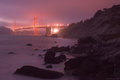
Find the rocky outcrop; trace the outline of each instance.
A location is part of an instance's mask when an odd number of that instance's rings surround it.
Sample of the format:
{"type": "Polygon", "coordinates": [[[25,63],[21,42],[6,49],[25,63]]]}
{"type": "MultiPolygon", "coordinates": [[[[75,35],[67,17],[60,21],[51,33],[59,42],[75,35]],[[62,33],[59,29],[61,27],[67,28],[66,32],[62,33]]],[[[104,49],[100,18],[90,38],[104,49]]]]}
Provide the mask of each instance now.
{"type": "Polygon", "coordinates": [[[63,74],[59,72],[53,71],[42,69],[32,66],[25,66],[21,67],[21,68],[16,70],[14,74],[18,74],[21,75],[34,77],[38,78],[47,79],[55,79],[59,78],[63,76],[63,74]]]}
{"type": "Polygon", "coordinates": [[[96,58],[88,56],[84,57],[81,57],[72,59],[65,63],[65,71],[67,72],[71,72],[69,73],[75,76],[84,77],[82,76],[87,77],[111,77],[109,76],[114,75],[114,64],[113,63],[108,61],[109,60],[100,60],[96,58]]]}
{"type": "Polygon", "coordinates": [[[71,59],[65,63],[65,69],[64,67],[65,72],[71,74],[75,76],[86,78],[90,78],[85,80],[93,80],[92,78],[94,78],[94,80],[100,80],[98,79],[102,80],[106,80],[106,78],[114,78],[115,80],[115,77],[120,78],[120,38],[118,38],[113,40],[109,39],[111,40],[104,40],[100,38],[92,37],[84,37],[79,39],[77,44],[71,47],[71,51],[73,55],[76,54],[78,55],[76,56],[80,56],[72,59],[71,59]],[[85,55],[80,55],[83,54],[85,55]]]}

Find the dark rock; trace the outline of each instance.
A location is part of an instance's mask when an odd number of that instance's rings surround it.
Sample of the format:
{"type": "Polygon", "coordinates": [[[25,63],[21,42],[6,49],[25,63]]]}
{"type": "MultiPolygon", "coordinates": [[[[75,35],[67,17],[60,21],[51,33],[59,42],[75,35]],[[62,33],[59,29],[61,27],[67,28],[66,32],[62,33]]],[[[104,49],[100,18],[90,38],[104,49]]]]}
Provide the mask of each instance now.
{"type": "Polygon", "coordinates": [[[66,71],[71,70],[77,68],[81,67],[80,66],[81,60],[82,62],[83,57],[77,57],[79,58],[75,58],[68,60],[70,61],[65,62],[65,66],[64,70],[66,71]]]}
{"type": "Polygon", "coordinates": [[[40,49],[35,48],[37,49],[34,49],[34,51],[38,51],[40,49]]]}
{"type": "Polygon", "coordinates": [[[53,68],[52,65],[47,65],[46,68],[53,68]]]}
{"type": "Polygon", "coordinates": [[[57,57],[56,56],[56,60],[60,60],[60,62],[62,62],[66,60],[67,59],[65,55],[61,55],[57,57]]]}
{"type": "Polygon", "coordinates": [[[111,77],[115,76],[114,72],[115,74],[115,70],[114,63],[108,60],[102,60],[100,66],[100,71],[99,69],[97,75],[101,77],[101,76],[104,77],[111,77]]]}
{"type": "Polygon", "coordinates": [[[54,41],[54,43],[57,43],[57,41],[54,41]]]}
{"type": "Polygon", "coordinates": [[[117,77],[118,75],[120,78],[120,54],[116,55],[115,55],[112,60],[113,60],[115,66],[115,70],[114,71],[117,77]]]}
{"type": "Polygon", "coordinates": [[[59,78],[63,76],[63,74],[59,72],[53,71],[42,69],[36,67],[30,66],[23,66],[22,68],[15,70],[17,71],[13,74],[16,74],[28,76],[40,78],[47,79],[55,79],[59,78]]]}
{"type": "Polygon", "coordinates": [[[53,63],[53,62],[55,58],[55,52],[50,51],[46,53],[44,58],[45,64],[49,63],[53,63]]]}
{"type": "Polygon", "coordinates": [[[10,52],[7,54],[17,54],[14,52],[10,52]]]}
{"type": "Polygon", "coordinates": [[[55,57],[55,54],[57,53],[53,52],[47,52],[45,55],[44,60],[46,65],[47,64],[58,64],[66,60],[66,56],[65,55],[61,55],[57,57],[55,57]]]}
{"type": "Polygon", "coordinates": [[[77,44],[71,47],[71,52],[77,54],[91,55],[94,55],[95,57],[95,55],[99,57],[102,57],[103,56],[105,52],[109,52],[103,48],[105,47],[105,48],[107,47],[103,45],[107,45],[100,39],[95,39],[95,37],[88,37],[84,38],[86,37],[82,38],[79,39],[77,44]]]}
{"type": "Polygon", "coordinates": [[[26,46],[34,46],[31,44],[26,44],[26,46]]]}
{"type": "Polygon", "coordinates": [[[66,60],[66,56],[65,55],[61,55],[59,56],[54,58],[53,62],[51,63],[54,64],[58,64],[66,60]]]}
{"type": "Polygon", "coordinates": [[[48,50],[46,50],[46,49],[42,51],[44,52],[48,50]]]}
{"type": "Polygon", "coordinates": [[[39,55],[42,59],[43,57],[43,55],[39,54],[38,57],[39,55]]]}
{"type": "Polygon", "coordinates": [[[33,53],[32,55],[34,55],[33,53]]]}
{"type": "Polygon", "coordinates": [[[96,39],[90,36],[87,37],[79,38],[78,41],[78,45],[85,44],[94,44],[99,43],[97,42],[99,41],[95,40],[96,39]]]}

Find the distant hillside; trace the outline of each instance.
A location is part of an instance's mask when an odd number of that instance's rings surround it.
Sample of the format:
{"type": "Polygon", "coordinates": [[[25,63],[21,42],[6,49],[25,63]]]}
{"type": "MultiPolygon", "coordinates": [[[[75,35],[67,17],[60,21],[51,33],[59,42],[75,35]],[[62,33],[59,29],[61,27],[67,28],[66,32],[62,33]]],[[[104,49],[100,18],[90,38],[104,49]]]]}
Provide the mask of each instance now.
{"type": "Polygon", "coordinates": [[[2,26],[0,26],[0,35],[8,35],[13,34],[13,31],[9,28],[2,26]]]}
{"type": "Polygon", "coordinates": [[[60,34],[61,35],[64,37],[76,37],[76,38],[84,36],[89,36],[93,35],[91,36],[102,35],[107,35],[116,34],[120,34],[120,5],[115,5],[111,8],[105,8],[102,10],[98,10],[95,14],[91,19],[88,19],[84,21],[79,21],[81,22],[71,24],[67,29],[61,31],[60,34]]]}

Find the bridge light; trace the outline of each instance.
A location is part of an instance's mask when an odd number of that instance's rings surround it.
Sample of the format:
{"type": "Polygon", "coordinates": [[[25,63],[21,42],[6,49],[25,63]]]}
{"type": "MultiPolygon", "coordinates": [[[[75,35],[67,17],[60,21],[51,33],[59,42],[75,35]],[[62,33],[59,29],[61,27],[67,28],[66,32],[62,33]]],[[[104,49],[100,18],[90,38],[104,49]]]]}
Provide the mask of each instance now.
{"type": "Polygon", "coordinates": [[[50,25],[47,25],[48,28],[50,25]]]}
{"type": "Polygon", "coordinates": [[[60,26],[60,24],[53,24],[53,26],[60,26]]]}
{"type": "Polygon", "coordinates": [[[60,29],[56,28],[52,30],[54,31],[53,32],[54,34],[59,32],[59,30],[60,29]]]}
{"type": "Polygon", "coordinates": [[[56,26],[59,26],[59,24],[56,24],[56,26]]]}

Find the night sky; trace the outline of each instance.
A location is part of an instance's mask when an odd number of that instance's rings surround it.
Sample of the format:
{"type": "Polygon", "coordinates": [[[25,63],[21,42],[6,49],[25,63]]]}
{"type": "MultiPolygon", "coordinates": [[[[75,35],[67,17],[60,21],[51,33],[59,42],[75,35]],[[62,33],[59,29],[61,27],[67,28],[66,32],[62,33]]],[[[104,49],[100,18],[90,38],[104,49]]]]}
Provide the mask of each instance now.
{"type": "Polygon", "coordinates": [[[39,18],[39,23],[42,24],[48,24],[61,23],[66,24],[74,22],[79,22],[80,20],[84,20],[84,19],[92,17],[95,12],[100,9],[112,7],[112,5],[119,4],[120,4],[120,0],[0,0],[0,26],[3,25],[8,25],[8,23],[12,24],[15,20],[16,21],[21,24],[24,25],[31,25],[33,21],[33,17],[36,16],[40,17],[39,18]]]}

